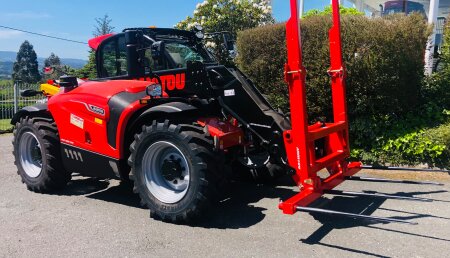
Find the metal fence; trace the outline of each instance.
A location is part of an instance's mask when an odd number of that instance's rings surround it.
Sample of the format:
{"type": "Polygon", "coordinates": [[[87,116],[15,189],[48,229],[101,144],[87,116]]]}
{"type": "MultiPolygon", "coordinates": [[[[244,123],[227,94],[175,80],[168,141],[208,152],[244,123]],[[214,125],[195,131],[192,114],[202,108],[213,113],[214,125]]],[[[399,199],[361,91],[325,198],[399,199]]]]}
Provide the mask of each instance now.
{"type": "Polygon", "coordinates": [[[0,133],[10,132],[12,130],[12,126],[10,123],[11,119],[16,112],[20,109],[26,106],[32,105],[38,102],[43,101],[43,96],[29,97],[25,98],[20,96],[20,92],[26,89],[30,89],[39,90],[40,86],[39,84],[30,84],[15,82],[17,83],[10,83],[0,84],[0,133]]]}

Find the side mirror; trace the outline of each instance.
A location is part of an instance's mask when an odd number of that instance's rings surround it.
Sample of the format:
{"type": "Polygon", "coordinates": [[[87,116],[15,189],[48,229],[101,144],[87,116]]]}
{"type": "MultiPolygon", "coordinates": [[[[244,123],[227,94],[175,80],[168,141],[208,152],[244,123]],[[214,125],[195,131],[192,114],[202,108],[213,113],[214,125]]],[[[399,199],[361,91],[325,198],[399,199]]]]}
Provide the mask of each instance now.
{"type": "Polygon", "coordinates": [[[152,58],[157,60],[162,58],[164,55],[165,48],[165,44],[164,41],[160,41],[153,43],[151,48],[152,58]]]}
{"type": "Polygon", "coordinates": [[[36,96],[40,94],[42,94],[42,92],[40,91],[38,91],[30,89],[25,89],[27,90],[20,91],[21,98],[22,97],[32,97],[36,96]]]}

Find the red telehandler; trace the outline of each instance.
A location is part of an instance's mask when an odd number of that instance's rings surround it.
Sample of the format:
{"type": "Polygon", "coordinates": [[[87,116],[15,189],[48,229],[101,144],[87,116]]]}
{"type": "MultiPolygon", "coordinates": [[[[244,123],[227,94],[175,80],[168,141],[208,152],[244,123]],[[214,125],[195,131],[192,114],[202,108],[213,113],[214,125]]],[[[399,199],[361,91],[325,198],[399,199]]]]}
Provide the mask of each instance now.
{"type": "Polygon", "coordinates": [[[19,174],[30,191],[47,192],[63,187],[70,181],[72,173],[99,178],[113,178],[130,179],[143,204],[148,207],[153,217],[172,222],[187,222],[199,217],[217,193],[220,185],[236,162],[245,168],[273,174],[280,171],[291,174],[300,190],[298,194],[280,203],[279,208],[286,214],[293,214],[298,211],[332,214],[390,222],[412,223],[407,221],[346,213],[310,207],[308,206],[325,193],[341,195],[366,195],[377,197],[417,200],[426,200],[419,198],[338,191],[332,189],[347,179],[365,180],[354,176],[362,167],[361,162],[348,162],[349,148],[347,110],[345,96],[345,67],[342,61],[339,6],[338,0],[333,0],[333,25],[329,33],[331,66],[328,71],[331,81],[334,118],[332,123],[308,124],[305,88],[306,71],[303,67],[297,1],[291,0],[291,16],[286,25],[288,63],[285,67],[285,79],[289,88],[291,114],[288,116],[274,110],[249,79],[236,67],[219,65],[202,44],[204,35],[199,26],[192,31],[151,28],[126,28],[122,33],[106,35],[90,40],[89,44],[96,52],[98,79],[83,81],[67,76],[61,77],[58,83],[42,85],[42,92],[48,99],[47,103],[26,107],[16,113],[11,123],[15,126],[13,143],[15,160],[19,174]],[[320,170],[329,171],[326,178],[317,176],[320,170]]]}

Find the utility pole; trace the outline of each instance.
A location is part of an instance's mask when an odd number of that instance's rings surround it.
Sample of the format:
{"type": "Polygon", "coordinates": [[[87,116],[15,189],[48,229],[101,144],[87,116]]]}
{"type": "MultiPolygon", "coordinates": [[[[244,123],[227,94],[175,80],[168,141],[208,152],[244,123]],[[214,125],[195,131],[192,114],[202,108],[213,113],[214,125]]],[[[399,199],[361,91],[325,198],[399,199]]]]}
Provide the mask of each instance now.
{"type": "Polygon", "coordinates": [[[427,75],[431,75],[433,71],[434,61],[434,52],[435,46],[436,30],[437,18],[439,6],[439,0],[431,0],[430,5],[428,17],[428,23],[433,26],[433,31],[428,40],[426,48],[425,57],[425,74],[427,75]]]}
{"type": "Polygon", "coordinates": [[[300,0],[299,9],[299,17],[301,18],[303,17],[304,9],[304,0],[300,0]]]}

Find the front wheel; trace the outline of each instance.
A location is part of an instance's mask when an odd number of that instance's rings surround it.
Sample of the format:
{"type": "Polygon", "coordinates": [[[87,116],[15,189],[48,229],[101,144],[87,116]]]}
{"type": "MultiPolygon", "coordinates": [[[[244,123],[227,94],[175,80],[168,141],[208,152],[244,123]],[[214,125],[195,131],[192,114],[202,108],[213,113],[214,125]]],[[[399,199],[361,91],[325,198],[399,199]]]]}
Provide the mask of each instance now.
{"type": "Polygon", "coordinates": [[[22,182],[26,184],[28,189],[35,192],[50,192],[57,189],[62,188],[71,180],[71,174],[65,170],[61,161],[60,146],[58,131],[53,119],[45,117],[23,117],[16,125],[14,131],[13,148],[13,154],[15,158],[15,163],[18,169],[18,174],[22,177],[22,182]]]}
{"type": "Polygon", "coordinates": [[[131,155],[129,159],[129,164],[132,168],[130,179],[134,181],[134,191],[139,194],[143,204],[150,209],[152,217],[171,222],[187,222],[198,218],[205,210],[210,201],[215,190],[215,174],[217,170],[214,163],[213,146],[212,140],[198,127],[182,124],[178,125],[167,122],[161,123],[154,122],[151,126],[144,126],[142,132],[135,135],[135,140],[130,146],[131,155]]]}

